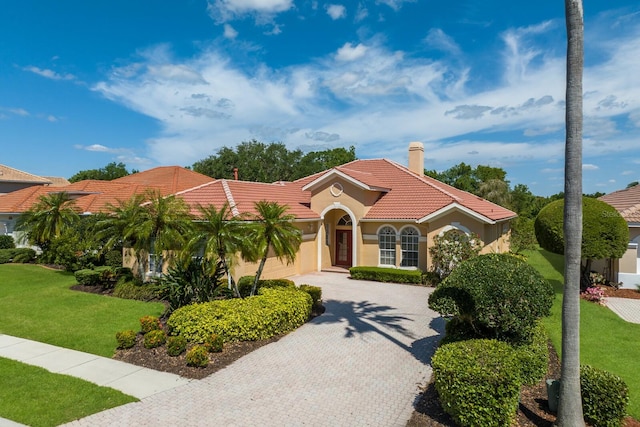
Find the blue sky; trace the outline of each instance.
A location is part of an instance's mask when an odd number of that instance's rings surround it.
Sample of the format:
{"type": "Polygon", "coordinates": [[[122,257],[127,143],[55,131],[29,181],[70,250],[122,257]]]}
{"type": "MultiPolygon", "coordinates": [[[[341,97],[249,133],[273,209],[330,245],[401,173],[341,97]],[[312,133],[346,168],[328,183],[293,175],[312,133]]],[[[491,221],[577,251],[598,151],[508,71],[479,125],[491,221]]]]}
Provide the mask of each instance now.
{"type": "MultiPolygon", "coordinates": [[[[513,2],[491,0],[425,1],[386,0],[338,2],[278,0],[50,1],[23,0],[3,4],[0,25],[0,163],[40,175],[69,177],[80,170],[99,168],[114,160],[141,171],[159,165],[188,165],[242,141],[283,142],[291,149],[316,150],[355,145],[358,158],[389,158],[406,165],[408,142],[421,140],[425,146],[425,168],[442,171],[462,161],[505,168],[512,184],[526,183],[533,193],[546,196],[563,190],[565,25],[563,1],[513,2]]],[[[585,0],[584,192],[612,192],[640,178],[640,6],[636,0],[585,0]]]]}

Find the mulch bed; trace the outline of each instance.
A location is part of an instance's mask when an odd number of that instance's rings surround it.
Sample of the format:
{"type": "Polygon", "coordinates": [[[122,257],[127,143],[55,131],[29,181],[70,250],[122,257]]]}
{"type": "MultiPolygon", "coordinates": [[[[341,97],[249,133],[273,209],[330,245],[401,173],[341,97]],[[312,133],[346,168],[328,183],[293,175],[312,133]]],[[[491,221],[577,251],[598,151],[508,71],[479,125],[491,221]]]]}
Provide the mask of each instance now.
{"type": "Polygon", "coordinates": [[[600,286],[600,288],[604,290],[606,297],[627,298],[632,299],[640,299],[640,292],[636,290],[624,288],[625,289],[617,289],[613,287],[609,286],[600,286]]]}

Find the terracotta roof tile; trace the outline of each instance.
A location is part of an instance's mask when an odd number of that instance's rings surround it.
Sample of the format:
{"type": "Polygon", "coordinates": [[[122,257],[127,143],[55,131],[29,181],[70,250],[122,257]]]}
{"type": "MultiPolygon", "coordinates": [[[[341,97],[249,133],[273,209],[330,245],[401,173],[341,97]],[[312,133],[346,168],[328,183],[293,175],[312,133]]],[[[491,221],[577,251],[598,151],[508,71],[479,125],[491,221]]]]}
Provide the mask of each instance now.
{"type": "Polygon", "coordinates": [[[640,185],[635,185],[635,186],[614,192],[600,197],[599,199],[609,204],[615,208],[627,222],[640,223],[640,185]]]}
{"type": "Polygon", "coordinates": [[[22,183],[47,184],[51,184],[50,180],[43,177],[38,176],[25,172],[0,164],[0,182],[17,182],[22,183]]]}
{"type": "Polygon", "coordinates": [[[166,166],[164,167],[158,167],[145,171],[119,178],[111,182],[126,183],[153,186],[159,188],[163,195],[173,194],[191,188],[213,181],[214,179],[205,175],[177,166],[166,166]]]}

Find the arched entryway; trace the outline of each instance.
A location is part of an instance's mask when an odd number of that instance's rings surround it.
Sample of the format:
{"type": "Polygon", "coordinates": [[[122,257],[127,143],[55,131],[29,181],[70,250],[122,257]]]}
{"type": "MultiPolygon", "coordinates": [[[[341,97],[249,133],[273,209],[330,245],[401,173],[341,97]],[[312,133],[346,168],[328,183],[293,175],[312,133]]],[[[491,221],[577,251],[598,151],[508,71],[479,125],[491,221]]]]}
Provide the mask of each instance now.
{"type": "Polygon", "coordinates": [[[321,243],[319,239],[319,269],[334,267],[348,268],[357,264],[356,259],[356,221],[353,212],[346,207],[339,204],[335,204],[325,209],[322,214],[324,233],[324,238],[321,243]]]}

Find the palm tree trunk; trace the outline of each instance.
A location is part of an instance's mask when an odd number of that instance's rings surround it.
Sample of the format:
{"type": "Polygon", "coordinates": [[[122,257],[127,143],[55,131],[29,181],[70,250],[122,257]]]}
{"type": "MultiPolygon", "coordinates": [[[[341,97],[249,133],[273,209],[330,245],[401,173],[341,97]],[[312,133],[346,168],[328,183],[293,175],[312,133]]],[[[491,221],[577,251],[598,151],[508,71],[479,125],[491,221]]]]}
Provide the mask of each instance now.
{"type": "Polygon", "coordinates": [[[556,426],[584,426],[580,386],[580,341],[579,337],[580,317],[579,303],[581,271],[582,214],[582,114],[583,34],[584,30],[582,0],[565,0],[566,23],[568,40],[567,47],[566,104],[565,183],[564,226],[565,245],[564,292],[562,314],[562,361],[559,406],[556,426]]]}

